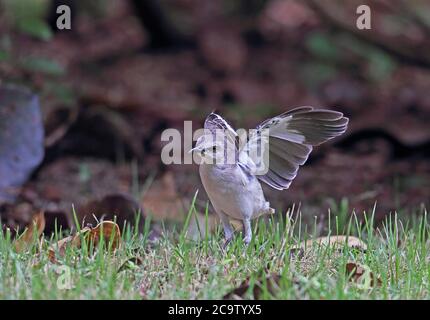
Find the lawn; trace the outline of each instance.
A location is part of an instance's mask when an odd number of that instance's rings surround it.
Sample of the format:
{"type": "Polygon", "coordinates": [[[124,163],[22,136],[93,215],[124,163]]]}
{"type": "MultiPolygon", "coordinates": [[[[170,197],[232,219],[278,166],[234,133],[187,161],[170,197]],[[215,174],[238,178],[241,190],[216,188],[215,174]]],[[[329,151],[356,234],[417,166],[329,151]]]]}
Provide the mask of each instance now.
{"type": "MultiPolygon", "coordinates": [[[[425,208],[415,215],[401,216],[395,214],[388,216],[385,221],[377,225],[373,222],[374,210],[359,216],[345,212],[332,213],[323,229],[316,218],[313,223],[304,218],[306,212],[300,213],[298,208],[291,208],[287,214],[277,214],[267,219],[261,219],[254,223],[254,237],[248,248],[244,245],[239,232],[232,242],[224,249],[221,227],[214,233],[192,241],[187,233],[188,225],[196,217],[193,203],[184,224],[162,224],[162,236],[156,241],[149,241],[149,219],[143,234],[139,234],[128,227],[122,232],[120,246],[115,250],[101,242],[94,248],[92,244],[84,241],[82,246],[68,246],[62,255],[57,251],[57,260],[54,264],[48,254],[50,246],[69,234],[61,231],[40,240],[35,237],[24,251],[17,252],[9,232],[1,232],[0,237],[0,299],[220,299],[227,296],[231,298],[288,299],[430,299],[430,260],[429,221],[425,208]],[[329,235],[333,240],[336,234],[355,236],[364,243],[352,245],[342,241],[328,245],[315,241],[308,241],[306,246],[298,247],[303,241],[329,235]]],[[[208,228],[207,223],[199,228],[208,228]]]]}

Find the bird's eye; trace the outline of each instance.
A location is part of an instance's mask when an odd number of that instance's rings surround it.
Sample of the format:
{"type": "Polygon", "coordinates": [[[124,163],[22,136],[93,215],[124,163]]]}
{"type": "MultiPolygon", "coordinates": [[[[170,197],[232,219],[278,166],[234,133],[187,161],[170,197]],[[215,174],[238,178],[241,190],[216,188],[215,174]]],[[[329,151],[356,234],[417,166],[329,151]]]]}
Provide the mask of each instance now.
{"type": "Polygon", "coordinates": [[[202,149],[201,151],[202,155],[204,155],[206,151],[206,149],[202,149]]]}
{"type": "Polygon", "coordinates": [[[216,146],[213,146],[212,150],[214,153],[217,149],[216,146]]]}

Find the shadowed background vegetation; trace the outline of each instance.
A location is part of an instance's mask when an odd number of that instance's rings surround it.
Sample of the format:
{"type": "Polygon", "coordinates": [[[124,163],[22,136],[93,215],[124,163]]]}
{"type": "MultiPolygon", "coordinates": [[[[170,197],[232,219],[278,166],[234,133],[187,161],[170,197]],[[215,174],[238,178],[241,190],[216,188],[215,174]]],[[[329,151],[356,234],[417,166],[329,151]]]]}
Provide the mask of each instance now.
{"type": "MultiPolygon", "coordinates": [[[[72,203],[81,220],[92,221],[92,214],[132,221],[137,209],[157,220],[183,220],[196,189],[202,190],[196,165],[165,166],[160,162],[161,132],[167,128],[183,128],[183,120],[192,120],[195,128],[199,128],[208,113],[216,109],[237,128],[252,128],[265,119],[297,106],[309,105],[342,111],[350,118],[350,128],[344,136],[316,149],[287,192],[266,191],[274,207],[281,211],[300,202],[304,217],[325,216],[329,207],[334,213],[369,210],[377,201],[376,220],[380,219],[396,210],[405,215],[422,212],[423,207],[429,204],[430,186],[430,95],[430,5],[428,1],[381,0],[369,2],[372,12],[372,29],[359,31],[356,27],[356,9],[363,1],[228,0],[128,0],[67,1],[53,0],[0,0],[0,84],[4,90],[12,84],[27,88],[39,96],[41,118],[38,124],[7,108],[13,103],[26,103],[29,94],[17,102],[7,102],[5,90],[0,97],[0,168],[14,164],[17,171],[0,170],[0,212],[3,223],[12,228],[28,224],[33,214],[42,208],[45,212],[48,230],[53,230],[56,221],[65,228],[72,225],[72,203]],[[56,30],[56,8],[58,4],[68,4],[72,10],[72,30],[56,30]],[[10,136],[24,139],[28,145],[40,147],[44,154],[43,159],[20,152],[10,136]],[[24,178],[17,181],[14,176],[22,170],[24,178]],[[45,133],[42,140],[37,138],[41,130],[45,133]]],[[[204,192],[200,192],[196,202],[198,208],[205,209],[207,201],[204,192]]]]}

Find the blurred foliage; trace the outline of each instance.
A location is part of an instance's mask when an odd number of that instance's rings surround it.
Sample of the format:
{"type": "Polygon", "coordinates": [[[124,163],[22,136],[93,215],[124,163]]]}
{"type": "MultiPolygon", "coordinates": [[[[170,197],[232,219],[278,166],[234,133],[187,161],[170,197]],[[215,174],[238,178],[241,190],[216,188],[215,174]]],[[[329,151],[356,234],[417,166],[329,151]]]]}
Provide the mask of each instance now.
{"type": "Polygon", "coordinates": [[[426,25],[429,27],[430,27],[430,6],[422,4],[417,4],[419,5],[412,6],[411,9],[414,14],[426,25]]]}
{"type": "Polygon", "coordinates": [[[228,13],[243,15],[256,16],[264,9],[268,2],[268,0],[240,0],[238,1],[224,0],[223,5],[225,12],[228,13]]]}
{"type": "Polygon", "coordinates": [[[369,50],[368,55],[369,61],[367,73],[368,73],[370,79],[381,82],[389,78],[392,74],[396,68],[396,64],[391,57],[387,54],[381,51],[377,50],[369,50]]]}
{"type": "Polygon", "coordinates": [[[11,43],[10,39],[7,35],[3,35],[0,39],[0,62],[5,61],[7,61],[10,57],[10,53],[11,43]]]}
{"type": "Polygon", "coordinates": [[[334,69],[339,65],[347,61],[351,65],[355,64],[359,65],[364,60],[366,67],[361,74],[370,81],[379,82],[383,81],[390,77],[395,70],[397,66],[396,62],[386,53],[381,50],[362,41],[346,33],[337,33],[332,35],[322,32],[313,32],[307,38],[305,44],[308,51],[318,60],[304,69],[306,81],[311,81],[316,85],[333,77],[336,73],[334,69]],[[316,74],[316,79],[311,79],[310,74],[316,74]],[[351,60],[351,53],[356,58],[351,60]],[[318,59],[325,62],[323,63],[319,62],[318,59]]]}
{"type": "MultiPolygon", "coordinates": [[[[50,0],[0,0],[0,7],[4,10],[6,17],[18,31],[40,40],[49,41],[53,36],[53,32],[47,20],[52,1],[50,0]]],[[[107,13],[108,4],[111,0],[92,0],[90,1],[76,1],[76,10],[85,15],[96,18],[104,17],[107,13]]]]}
{"type": "Polygon", "coordinates": [[[7,52],[5,51],[0,51],[0,62],[4,61],[9,59],[9,56],[7,52]]]}
{"type": "Polygon", "coordinates": [[[40,39],[43,40],[50,40],[52,37],[52,31],[48,24],[43,21],[44,20],[32,19],[24,19],[18,21],[18,27],[22,32],[40,39]]]}
{"type": "Polygon", "coordinates": [[[78,1],[78,10],[81,12],[90,16],[98,18],[103,17],[107,14],[107,5],[109,0],[93,0],[89,1],[78,1]]]}
{"type": "Polygon", "coordinates": [[[350,51],[358,57],[367,61],[367,66],[366,75],[369,80],[378,82],[386,80],[395,70],[397,66],[396,62],[388,54],[377,48],[357,39],[353,37],[348,34],[344,33],[339,36],[336,41],[337,42],[337,46],[345,51],[350,51]]]}
{"type": "Polygon", "coordinates": [[[329,80],[334,78],[337,74],[336,68],[332,65],[327,63],[315,61],[316,60],[311,60],[299,67],[301,68],[300,77],[303,84],[310,89],[314,90],[318,89],[321,85],[329,80]]]}
{"type": "Polygon", "coordinates": [[[194,34],[196,26],[196,22],[194,18],[192,13],[191,15],[188,7],[183,7],[179,5],[176,5],[169,0],[158,0],[160,7],[165,15],[168,21],[170,21],[181,34],[190,36],[194,34]]]}
{"type": "Polygon", "coordinates": [[[2,0],[2,6],[6,13],[7,18],[11,20],[16,28],[20,31],[26,34],[42,40],[51,40],[53,33],[49,25],[45,19],[49,9],[50,1],[48,0],[2,0]]]}
{"type": "MultiPolygon", "coordinates": [[[[263,104],[258,104],[254,105],[253,112],[253,116],[257,119],[265,119],[270,117],[274,114],[278,112],[278,106],[272,104],[267,103],[263,104]]],[[[235,103],[231,103],[226,106],[226,117],[238,122],[243,121],[243,110],[246,110],[247,105],[235,103]]],[[[240,124],[243,125],[243,123],[240,124]]]]}
{"type": "Polygon", "coordinates": [[[307,48],[311,53],[319,58],[329,60],[334,60],[338,58],[339,54],[338,49],[336,45],[326,34],[319,32],[315,32],[310,34],[310,35],[306,40],[305,44],[307,48]]]}
{"type": "Polygon", "coordinates": [[[75,92],[68,86],[64,84],[54,81],[47,81],[49,82],[45,83],[44,90],[45,95],[51,95],[55,97],[64,107],[73,107],[76,105],[77,101],[77,97],[75,92]]]}
{"type": "MultiPolygon", "coordinates": [[[[106,156],[112,148],[115,155],[119,154],[117,144],[108,139],[106,145],[98,143],[106,137],[118,136],[125,141],[142,142],[149,161],[139,168],[141,176],[153,170],[159,162],[154,134],[164,126],[175,126],[187,117],[199,122],[212,110],[219,111],[239,127],[247,127],[296,105],[339,106],[355,122],[351,132],[361,139],[368,139],[366,132],[360,136],[359,127],[369,122],[381,124],[383,132],[394,132],[396,139],[365,144],[360,140],[350,145],[359,151],[349,157],[333,154],[334,159],[315,157],[313,162],[318,173],[331,172],[328,176],[321,175],[320,183],[304,173],[289,198],[302,198],[323,200],[328,195],[339,198],[345,195],[357,195],[339,203],[331,203],[332,212],[339,218],[331,224],[342,229],[347,225],[346,213],[360,202],[379,194],[382,185],[389,190],[380,196],[386,208],[392,202],[390,190],[380,172],[388,171],[387,176],[400,169],[393,166],[386,169],[386,159],[396,152],[403,133],[427,127],[428,120],[421,116],[429,105],[426,89],[430,80],[422,71],[430,65],[420,58],[430,46],[425,31],[415,19],[420,19],[424,25],[430,26],[430,7],[427,3],[419,10],[408,2],[405,11],[396,7],[391,2],[375,0],[372,10],[372,32],[358,31],[355,26],[356,14],[349,2],[328,0],[329,13],[341,10],[332,16],[313,10],[307,0],[153,0],[155,11],[144,18],[138,14],[133,1],[115,0],[70,1],[74,20],[72,31],[64,33],[51,30],[47,21],[55,24],[55,14],[50,7],[51,0],[0,0],[0,29],[6,29],[0,35],[0,80],[23,84],[39,93],[51,143],[49,149],[70,133],[64,143],[67,153],[60,148],[59,157],[70,154],[106,156]],[[191,45],[180,46],[178,41],[160,50],[152,50],[151,37],[162,38],[158,30],[142,23],[152,18],[157,22],[165,20],[174,28],[165,28],[167,36],[177,32],[188,39],[191,45]],[[100,134],[92,132],[92,122],[85,118],[86,106],[99,108],[97,112],[111,122],[100,134]],[[130,114],[132,121],[114,122],[112,112],[130,114]],[[353,185],[343,178],[352,171],[351,166],[358,168],[353,185]],[[408,115],[414,124],[396,122],[402,115],[408,115]],[[135,130],[136,134],[129,134],[124,128],[135,130]],[[414,10],[416,17],[408,15],[408,10],[414,10]],[[230,68],[232,60],[237,67],[230,68]],[[361,164],[368,161],[369,168],[361,164]]],[[[408,197],[418,199],[429,188],[417,179],[395,185],[399,191],[399,203],[404,204],[408,197]]],[[[89,182],[88,167],[79,168],[80,183],[89,182]]],[[[414,169],[402,168],[407,175],[418,176],[414,169]]],[[[278,199],[282,206],[288,200],[278,199]]],[[[418,135],[411,140],[423,139],[418,135]]]]}
{"type": "Polygon", "coordinates": [[[28,71],[39,73],[52,76],[59,76],[64,74],[65,72],[64,68],[57,62],[51,59],[40,57],[27,57],[22,60],[20,64],[22,68],[28,71]]]}

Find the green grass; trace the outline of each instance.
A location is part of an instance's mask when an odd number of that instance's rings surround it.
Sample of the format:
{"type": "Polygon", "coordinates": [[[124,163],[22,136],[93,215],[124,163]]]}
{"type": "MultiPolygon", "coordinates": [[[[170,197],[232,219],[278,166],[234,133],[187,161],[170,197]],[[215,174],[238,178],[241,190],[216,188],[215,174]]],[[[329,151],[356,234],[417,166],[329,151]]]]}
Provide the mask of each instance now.
{"type": "MultiPolygon", "coordinates": [[[[196,212],[193,201],[185,225],[163,226],[163,235],[155,244],[148,241],[149,222],[144,233],[140,235],[128,227],[122,234],[122,246],[113,253],[100,248],[69,248],[56,265],[48,261],[47,247],[65,235],[59,232],[42,242],[35,241],[25,253],[16,253],[9,233],[0,233],[0,299],[220,299],[248,278],[250,283],[259,283],[260,288],[259,299],[429,299],[430,276],[429,223],[425,210],[408,221],[395,215],[388,216],[385,222],[375,228],[373,221],[374,212],[369,212],[361,222],[354,214],[349,220],[344,218],[345,213],[339,212],[327,224],[328,234],[348,234],[357,236],[369,246],[365,252],[345,246],[340,250],[335,248],[315,245],[300,254],[291,252],[290,248],[301,241],[327,233],[319,230],[317,221],[306,223],[296,209],[290,209],[292,220],[281,214],[254,222],[255,235],[249,247],[245,246],[239,233],[225,251],[222,247],[223,242],[222,231],[219,227],[215,234],[202,236],[199,240],[190,240],[187,224],[192,223],[196,212]],[[378,287],[350,281],[344,267],[350,260],[363,265],[382,281],[378,287]],[[279,274],[281,279],[274,288],[264,278],[270,274],[279,274]],[[66,272],[70,272],[70,290],[59,287],[67,277],[66,272]],[[141,258],[141,263],[135,263],[135,257],[141,258]]],[[[253,298],[252,287],[244,294],[243,298],[253,298]]],[[[338,210],[348,210],[347,206],[339,205],[338,210]]],[[[206,224],[200,227],[201,232],[209,228],[206,224]]]]}

